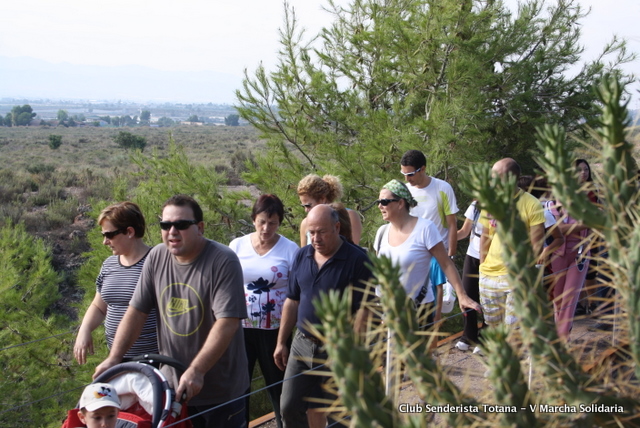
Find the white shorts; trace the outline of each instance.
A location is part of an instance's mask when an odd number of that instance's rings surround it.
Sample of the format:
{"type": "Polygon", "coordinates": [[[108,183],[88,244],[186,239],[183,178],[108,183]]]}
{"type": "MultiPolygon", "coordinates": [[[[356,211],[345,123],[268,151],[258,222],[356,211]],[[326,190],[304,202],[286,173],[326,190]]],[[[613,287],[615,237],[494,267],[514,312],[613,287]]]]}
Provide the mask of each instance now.
{"type": "Polygon", "coordinates": [[[480,303],[482,307],[485,322],[490,326],[499,324],[503,322],[508,325],[514,324],[517,320],[514,305],[513,296],[507,275],[499,276],[488,276],[480,273],[479,278],[480,303]]]}

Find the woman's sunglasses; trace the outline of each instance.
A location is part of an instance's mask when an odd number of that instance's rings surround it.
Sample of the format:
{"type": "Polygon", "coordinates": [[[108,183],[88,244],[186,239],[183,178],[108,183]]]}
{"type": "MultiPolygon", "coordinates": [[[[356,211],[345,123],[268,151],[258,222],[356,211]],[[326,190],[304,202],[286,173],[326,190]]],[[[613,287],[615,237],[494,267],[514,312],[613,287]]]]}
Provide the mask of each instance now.
{"type": "Polygon", "coordinates": [[[379,204],[383,206],[387,206],[388,204],[392,202],[396,202],[400,200],[401,199],[380,199],[375,201],[376,204],[379,204]]]}
{"type": "Polygon", "coordinates": [[[195,220],[179,220],[174,222],[166,221],[161,221],[159,222],[161,229],[165,231],[169,231],[173,226],[178,230],[187,230],[190,226],[199,223],[195,220]]]}
{"type": "Polygon", "coordinates": [[[126,233],[127,229],[125,228],[123,229],[119,229],[114,231],[102,232],[101,233],[104,238],[111,240],[116,236],[121,233],[126,233]]]}

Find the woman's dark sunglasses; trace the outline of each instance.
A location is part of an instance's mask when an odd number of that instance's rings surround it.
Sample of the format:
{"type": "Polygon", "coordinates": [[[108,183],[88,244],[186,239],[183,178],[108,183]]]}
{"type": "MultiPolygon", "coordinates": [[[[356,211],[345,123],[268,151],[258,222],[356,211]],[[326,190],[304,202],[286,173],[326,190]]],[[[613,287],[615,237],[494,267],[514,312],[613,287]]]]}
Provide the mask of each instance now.
{"type": "Polygon", "coordinates": [[[400,200],[401,199],[380,199],[374,202],[377,204],[379,204],[383,206],[387,206],[388,204],[392,202],[396,202],[400,200]]]}
{"type": "Polygon", "coordinates": [[[123,229],[119,229],[114,231],[102,232],[101,233],[104,238],[111,240],[116,236],[121,233],[126,233],[127,229],[125,228],[123,229]]]}
{"type": "Polygon", "coordinates": [[[179,220],[174,222],[166,221],[161,221],[159,222],[161,229],[165,231],[169,231],[173,226],[178,230],[187,230],[190,226],[199,223],[195,220],[179,220]]]}

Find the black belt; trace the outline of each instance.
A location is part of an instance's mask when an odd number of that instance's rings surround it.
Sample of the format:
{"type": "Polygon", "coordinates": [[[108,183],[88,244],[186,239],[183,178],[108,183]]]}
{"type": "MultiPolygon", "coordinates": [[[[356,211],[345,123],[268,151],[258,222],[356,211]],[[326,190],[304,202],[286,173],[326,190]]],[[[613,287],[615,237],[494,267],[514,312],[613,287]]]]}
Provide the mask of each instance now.
{"type": "Polygon", "coordinates": [[[305,335],[304,333],[300,332],[301,337],[317,345],[324,345],[324,342],[317,338],[313,336],[305,335]]]}

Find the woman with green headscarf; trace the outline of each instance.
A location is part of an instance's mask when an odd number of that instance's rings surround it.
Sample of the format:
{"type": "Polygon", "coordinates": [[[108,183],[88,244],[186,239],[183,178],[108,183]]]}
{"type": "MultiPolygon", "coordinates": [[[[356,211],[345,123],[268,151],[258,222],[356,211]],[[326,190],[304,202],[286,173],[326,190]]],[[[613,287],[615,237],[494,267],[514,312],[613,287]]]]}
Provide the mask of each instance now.
{"type": "Polygon", "coordinates": [[[470,309],[481,310],[480,305],[468,297],[463,288],[459,274],[454,264],[448,256],[440,234],[436,227],[430,220],[411,216],[409,210],[417,204],[404,183],[394,179],[383,186],[377,203],[383,218],[390,224],[381,226],[376,235],[374,247],[378,256],[387,256],[400,266],[401,275],[400,280],[410,298],[414,300],[418,309],[418,320],[420,325],[430,324],[433,319],[435,297],[428,281],[431,259],[435,257],[457,294],[461,310],[470,309]]]}

